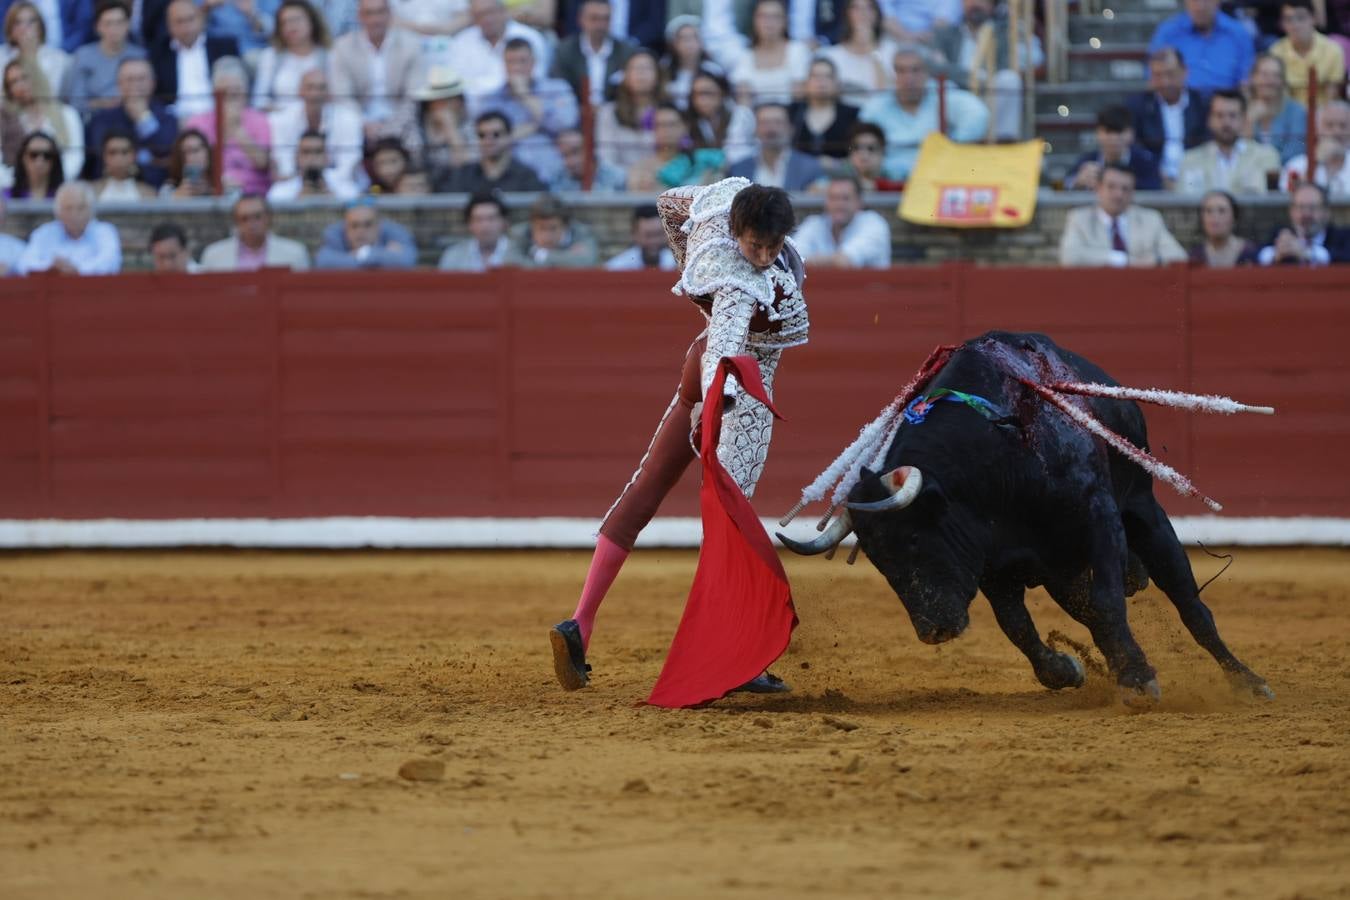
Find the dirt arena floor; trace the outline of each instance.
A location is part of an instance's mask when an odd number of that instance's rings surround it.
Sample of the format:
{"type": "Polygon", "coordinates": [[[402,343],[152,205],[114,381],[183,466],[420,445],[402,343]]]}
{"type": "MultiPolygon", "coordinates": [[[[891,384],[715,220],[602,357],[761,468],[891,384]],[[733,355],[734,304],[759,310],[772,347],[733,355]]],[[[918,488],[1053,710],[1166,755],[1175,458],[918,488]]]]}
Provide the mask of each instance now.
{"type": "MultiPolygon", "coordinates": [[[[941,648],[920,645],[895,599],[870,565],[789,559],[802,624],[778,671],[797,689],[788,697],[736,697],[699,712],[636,707],[656,676],[693,572],[693,552],[639,551],[614,588],[592,647],[593,688],[568,695],[554,685],[545,629],[570,611],[587,559],[580,553],[261,554],[257,553],[0,555],[0,896],[10,898],[595,897],[1187,897],[1350,898],[1350,551],[1238,551],[1236,564],[1205,593],[1227,642],[1277,690],[1272,704],[1235,698],[1154,589],[1131,602],[1132,623],[1164,686],[1159,709],[1128,714],[1100,676],[1078,692],[1045,692],[977,598],[971,631],[941,648]],[[412,781],[398,775],[410,760],[427,769],[440,780],[412,781]]],[[[1032,604],[1039,626],[1085,640],[1086,634],[1039,594],[1032,604]]],[[[1219,569],[1214,559],[1194,557],[1201,580],[1219,569]]]]}

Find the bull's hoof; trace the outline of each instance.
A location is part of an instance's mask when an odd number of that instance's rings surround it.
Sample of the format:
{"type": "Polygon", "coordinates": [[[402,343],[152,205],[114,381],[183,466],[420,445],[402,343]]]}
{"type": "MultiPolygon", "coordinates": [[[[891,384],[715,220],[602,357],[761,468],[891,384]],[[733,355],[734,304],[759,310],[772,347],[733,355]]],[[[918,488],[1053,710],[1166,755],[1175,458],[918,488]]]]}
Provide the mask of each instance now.
{"type": "Polygon", "coordinates": [[[1161,701],[1161,690],[1157,678],[1153,678],[1139,686],[1133,686],[1122,684],[1118,685],[1120,698],[1123,705],[1132,710],[1146,710],[1154,708],[1161,701]]]}
{"type": "Polygon", "coordinates": [[[1083,665],[1077,657],[1066,653],[1052,653],[1036,671],[1037,678],[1047,689],[1056,690],[1081,687],[1085,683],[1086,673],[1083,665]]]}
{"type": "Polygon", "coordinates": [[[1261,677],[1253,672],[1247,671],[1230,675],[1230,682],[1235,692],[1249,695],[1259,700],[1274,701],[1275,693],[1261,677]]]}

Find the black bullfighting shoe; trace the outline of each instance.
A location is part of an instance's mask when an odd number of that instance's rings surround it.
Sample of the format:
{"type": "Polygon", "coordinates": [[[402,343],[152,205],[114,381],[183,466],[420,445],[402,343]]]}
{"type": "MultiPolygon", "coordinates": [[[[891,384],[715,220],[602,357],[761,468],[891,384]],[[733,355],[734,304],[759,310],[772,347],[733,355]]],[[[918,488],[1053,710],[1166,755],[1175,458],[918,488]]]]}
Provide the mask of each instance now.
{"type": "Polygon", "coordinates": [[[791,692],[791,686],[778,677],[766,671],[760,675],[733,690],[733,692],[743,692],[767,694],[774,693],[784,693],[791,692]]]}
{"type": "Polygon", "coordinates": [[[562,687],[567,690],[576,690],[588,685],[591,667],[586,663],[584,644],[578,623],[572,618],[554,626],[550,631],[550,639],[552,647],[555,674],[562,687]]]}

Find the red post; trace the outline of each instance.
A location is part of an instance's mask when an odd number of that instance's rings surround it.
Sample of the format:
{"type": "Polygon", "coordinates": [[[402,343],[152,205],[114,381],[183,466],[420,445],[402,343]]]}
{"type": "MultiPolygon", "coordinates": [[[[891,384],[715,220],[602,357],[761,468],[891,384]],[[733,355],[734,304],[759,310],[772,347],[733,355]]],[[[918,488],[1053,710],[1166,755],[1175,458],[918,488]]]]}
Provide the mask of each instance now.
{"type": "Polygon", "coordinates": [[[939,75],[937,81],[938,103],[938,131],[942,134],[947,134],[947,124],[946,101],[945,91],[946,79],[946,75],[939,75]]]}
{"type": "Polygon", "coordinates": [[[217,87],[214,91],[214,113],[215,139],[211,154],[211,170],[210,175],[212,187],[215,195],[220,196],[223,192],[222,174],[223,170],[223,158],[225,142],[225,113],[224,108],[225,92],[217,87]]]}
{"type": "Polygon", "coordinates": [[[590,98],[590,88],[589,79],[583,76],[581,81],[580,100],[580,114],[579,123],[583,141],[584,163],[582,179],[582,190],[588,192],[592,189],[597,164],[595,152],[594,127],[594,119],[595,111],[590,98]]]}
{"type": "Polygon", "coordinates": [[[1317,73],[1314,67],[1309,66],[1308,79],[1307,129],[1305,138],[1306,154],[1305,158],[1306,162],[1304,177],[1305,184],[1313,181],[1315,177],[1317,164],[1316,146],[1317,142],[1317,128],[1316,121],[1319,102],[1318,92],[1319,88],[1317,73]]]}

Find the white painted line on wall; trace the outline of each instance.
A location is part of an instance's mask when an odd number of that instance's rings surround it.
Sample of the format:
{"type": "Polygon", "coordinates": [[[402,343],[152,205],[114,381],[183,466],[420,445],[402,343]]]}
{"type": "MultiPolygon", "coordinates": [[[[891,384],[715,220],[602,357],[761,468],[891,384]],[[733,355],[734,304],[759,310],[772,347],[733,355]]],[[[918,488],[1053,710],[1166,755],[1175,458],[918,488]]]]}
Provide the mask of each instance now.
{"type": "MultiPolygon", "coordinates": [[[[326,517],[289,519],[39,520],[0,520],[0,549],[237,547],[277,549],[295,548],[338,549],[473,549],[592,548],[599,520],[584,518],[460,518],[326,517]]],[[[1173,518],[1173,523],[1183,544],[1203,543],[1214,546],[1350,546],[1350,518],[1288,517],[1252,518],[1202,516],[1173,518]]],[[[640,536],[638,547],[697,547],[702,536],[699,518],[656,518],[640,536]]],[[[812,525],[804,520],[790,527],[793,537],[803,538],[815,535],[812,525]]],[[[770,535],[780,529],[775,519],[762,520],[770,535]]]]}

